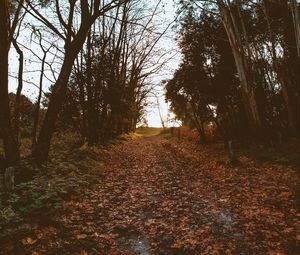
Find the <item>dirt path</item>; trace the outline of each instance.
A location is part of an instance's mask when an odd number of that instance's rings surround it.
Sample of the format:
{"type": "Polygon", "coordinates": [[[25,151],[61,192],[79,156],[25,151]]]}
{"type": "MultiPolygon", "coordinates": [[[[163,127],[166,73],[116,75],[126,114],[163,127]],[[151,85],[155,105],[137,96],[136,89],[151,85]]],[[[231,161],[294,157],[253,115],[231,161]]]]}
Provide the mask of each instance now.
{"type": "MultiPolygon", "coordinates": [[[[268,163],[258,164],[245,157],[241,157],[242,163],[239,167],[229,167],[224,161],[224,155],[213,147],[199,147],[190,143],[182,143],[172,142],[157,136],[133,141],[118,146],[105,156],[105,178],[97,185],[82,191],[82,196],[65,204],[65,211],[56,217],[57,225],[41,227],[35,230],[36,237],[43,232],[43,237],[38,242],[27,248],[28,254],[115,254],[163,255],[206,254],[299,254],[300,228],[300,214],[296,206],[294,191],[298,183],[295,169],[268,163]]],[[[27,254],[24,249],[22,254],[27,254]]]]}

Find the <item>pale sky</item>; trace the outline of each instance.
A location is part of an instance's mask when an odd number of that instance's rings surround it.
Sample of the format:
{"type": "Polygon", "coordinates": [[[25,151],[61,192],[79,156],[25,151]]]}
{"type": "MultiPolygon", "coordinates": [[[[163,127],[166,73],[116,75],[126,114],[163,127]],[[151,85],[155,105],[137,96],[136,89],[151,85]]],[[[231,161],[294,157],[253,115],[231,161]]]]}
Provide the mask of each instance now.
{"type": "MultiPolygon", "coordinates": [[[[180,52],[174,39],[174,33],[171,28],[170,28],[166,37],[162,39],[159,44],[162,51],[171,51],[168,57],[174,56],[169,60],[165,66],[160,72],[156,74],[152,81],[154,85],[157,85],[157,89],[154,93],[158,95],[159,99],[160,109],[164,120],[175,117],[172,113],[168,113],[168,107],[165,101],[164,95],[164,91],[160,81],[171,78],[180,61],[180,52]]],[[[32,55],[25,47],[29,47],[32,50],[36,52],[40,52],[40,57],[42,57],[42,53],[38,45],[34,45],[34,40],[31,40],[31,33],[29,29],[25,29],[19,34],[23,35],[18,40],[24,47],[20,46],[23,50],[25,59],[23,93],[35,102],[38,90],[33,84],[39,85],[40,67],[40,60],[32,55]]],[[[17,79],[12,77],[17,77],[18,65],[18,57],[13,47],[11,47],[9,67],[10,72],[9,87],[9,92],[16,92],[17,83],[17,79]]],[[[156,99],[153,97],[149,99],[151,103],[147,110],[147,120],[150,127],[161,127],[161,121],[159,115],[156,99]]],[[[173,1],[164,0],[164,12],[160,18],[163,25],[167,25],[175,19],[175,9],[173,1]]],[[[54,82],[51,82],[51,75],[47,75],[47,78],[44,78],[44,91],[47,91],[47,88],[54,82]]],[[[175,125],[173,122],[168,125],[175,125]]]]}

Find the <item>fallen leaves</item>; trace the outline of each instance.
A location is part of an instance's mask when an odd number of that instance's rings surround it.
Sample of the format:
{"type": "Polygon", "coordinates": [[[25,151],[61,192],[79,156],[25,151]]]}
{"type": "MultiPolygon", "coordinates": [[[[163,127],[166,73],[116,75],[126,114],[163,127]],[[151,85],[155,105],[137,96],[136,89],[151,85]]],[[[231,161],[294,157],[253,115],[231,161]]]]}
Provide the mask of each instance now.
{"type": "Polygon", "coordinates": [[[42,255],[42,253],[35,251],[34,251],[30,254],[33,255],[42,255]]]}
{"type": "Polygon", "coordinates": [[[245,157],[241,159],[242,163],[241,167],[229,168],[225,165],[215,163],[221,156],[212,148],[200,149],[187,144],[174,144],[155,137],[148,140],[143,139],[117,147],[115,151],[111,152],[106,160],[107,164],[107,175],[105,181],[98,186],[94,192],[86,194],[86,199],[82,199],[72,210],[81,210],[68,224],[80,224],[80,220],[89,213],[84,211],[88,206],[97,207],[99,214],[98,221],[103,234],[112,232],[119,235],[104,239],[113,247],[118,247],[122,238],[140,240],[141,237],[148,240],[153,251],[162,250],[168,255],[168,249],[184,250],[189,253],[203,250],[205,254],[218,254],[223,251],[227,254],[239,253],[238,250],[244,250],[250,253],[258,253],[268,247],[280,246],[284,248],[287,236],[294,235],[296,229],[294,225],[298,218],[297,213],[290,201],[293,190],[290,186],[297,183],[294,170],[275,165],[266,164],[258,168],[252,161],[245,157]],[[281,204],[278,208],[271,204],[276,202],[281,204]],[[255,248],[252,243],[258,243],[258,236],[261,240],[255,248]],[[88,203],[84,207],[79,203],[88,203]],[[133,229],[135,235],[130,234],[133,229]],[[274,225],[278,228],[275,232],[274,225]],[[286,214],[290,211],[291,215],[286,214]]]}
{"type": "Polygon", "coordinates": [[[79,240],[80,240],[84,239],[88,237],[88,235],[84,234],[79,234],[75,236],[77,237],[76,238],[79,240]]]}
{"type": "Polygon", "coordinates": [[[246,157],[241,157],[241,166],[232,168],[218,163],[224,156],[222,151],[213,147],[199,147],[189,143],[175,143],[155,137],[133,141],[119,146],[105,155],[106,167],[105,179],[98,184],[82,191],[82,195],[64,204],[67,212],[61,212],[56,220],[61,223],[68,232],[68,239],[61,233],[51,230],[36,232],[39,242],[31,237],[25,241],[25,246],[38,246],[44,239],[48,239],[39,248],[49,250],[55,248],[62,254],[66,254],[65,245],[76,246],[76,254],[84,255],[98,253],[107,255],[124,254],[173,254],[194,254],[268,254],[273,255],[292,254],[287,248],[292,242],[292,250],[298,249],[300,240],[300,214],[293,195],[299,182],[295,169],[270,163],[265,163],[258,166],[254,161],[246,157]]]}
{"type": "Polygon", "coordinates": [[[34,244],[39,240],[35,239],[32,239],[31,237],[27,237],[20,240],[20,242],[24,245],[30,245],[34,244]]]}

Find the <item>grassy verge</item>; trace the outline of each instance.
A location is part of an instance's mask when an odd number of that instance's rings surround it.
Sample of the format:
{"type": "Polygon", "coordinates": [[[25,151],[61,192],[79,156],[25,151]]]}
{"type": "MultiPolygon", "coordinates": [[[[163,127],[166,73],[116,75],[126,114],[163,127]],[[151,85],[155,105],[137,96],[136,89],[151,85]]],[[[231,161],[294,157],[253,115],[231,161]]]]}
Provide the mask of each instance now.
{"type": "Polygon", "coordinates": [[[73,133],[62,136],[58,135],[54,140],[49,161],[45,166],[37,167],[27,159],[23,159],[20,165],[17,169],[21,176],[29,177],[27,181],[17,182],[14,190],[8,193],[4,191],[0,192],[0,238],[16,231],[26,231],[31,220],[46,219],[50,220],[52,214],[57,210],[62,208],[63,201],[74,195],[80,194],[80,190],[85,186],[97,182],[103,175],[104,166],[100,159],[104,152],[101,150],[97,151],[93,150],[85,151],[77,147],[78,141],[73,133]]]}
{"type": "Polygon", "coordinates": [[[162,131],[164,129],[160,128],[151,128],[141,127],[136,130],[136,134],[137,134],[143,137],[149,137],[159,135],[162,131]]]}
{"type": "Polygon", "coordinates": [[[49,160],[46,165],[39,167],[35,166],[26,156],[30,154],[31,140],[26,138],[22,140],[21,154],[23,158],[21,163],[17,170],[20,181],[17,177],[15,189],[10,194],[0,189],[0,238],[15,232],[25,232],[29,225],[27,224],[33,220],[50,221],[53,214],[58,210],[63,210],[63,202],[67,200],[72,196],[79,195],[82,189],[95,183],[103,177],[105,167],[102,160],[106,153],[116,145],[143,137],[141,133],[135,133],[123,134],[108,142],[108,144],[99,146],[89,146],[78,139],[79,135],[72,132],[67,132],[63,134],[56,134],[53,140],[49,160]]]}

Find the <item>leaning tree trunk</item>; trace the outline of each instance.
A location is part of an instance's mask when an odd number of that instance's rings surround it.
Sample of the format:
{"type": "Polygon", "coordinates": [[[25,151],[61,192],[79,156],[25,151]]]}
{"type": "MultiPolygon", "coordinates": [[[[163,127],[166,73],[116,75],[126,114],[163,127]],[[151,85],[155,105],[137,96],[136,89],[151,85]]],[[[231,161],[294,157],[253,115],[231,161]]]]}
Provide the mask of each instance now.
{"type": "Polygon", "coordinates": [[[12,38],[12,41],[15,48],[19,56],[19,61],[18,80],[18,84],[15,101],[15,105],[13,122],[13,126],[16,142],[18,145],[18,147],[20,143],[19,141],[20,131],[19,133],[20,125],[20,120],[21,94],[23,86],[23,72],[24,56],[23,52],[19,46],[15,38],[12,38]]]}
{"type": "MultiPolygon", "coordinates": [[[[47,111],[39,135],[36,146],[33,152],[33,156],[38,164],[42,164],[47,160],[50,147],[50,143],[55,129],[55,123],[56,121],[65,99],[68,85],[68,81],[70,76],[75,59],[82,48],[87,36],[87,34],[92,25],[98,17],[124,3],[125,0],[120,1],[113,1],[100,7],[100,1],[96,1],[91,5],[94,9],[93,14],[89,9],[89,5],[88,1],[80,1],[81,20],[80,27],[77,33],[74,33],[73,29],[73,25],[76,6],[76,1],[69,1],[69,15],[67,24],[62,19],[60,15],[59,19],[60,23],[66,28],[66,36],[61,37],[66,41],[64,42],[65,54],[64,59],[59,76],[55,84],[54,84],[47,111]]],[[[52,31],[57,30],[55,27],[49,25],[50,24],[46,24],[52,31]]],[[[33,8],[29,0],[27,2],[31,8],[33,8]]]]}
{"type": "MultiPolygon", "coordinates": [[[[294,26],[294,28],[295,42],[293,39],[287,40],[289,47],[290,55],[290,61],[292,62],[292,66],[291,70],[293,75],[288,74],[288,76],[293,76],[290,80],[290,84],[293,85],[294,88],[291,94],[290,94],[293,105],[294,115],[295,131],[299,130],[299,89],[300,78],[299,74],[300,56],[300,15],[299,8],[300,6],[297,0],[290,0],[292,11],[292,22],[294,26]],[[290,40],[294,41],[294,43],[288,42],[290,40]],[[296,47],[297,51],[293,51],[296,47]]],[[[287,36],[290,26],[291,28],[291,22],[290,24],[287,20],[286,23],[286,30],[285,28],[286,34],[285,38],[289,37],[287,36]]],[[[299,136],[299,132],[296,132],[296,136],[299,136]]]]}
{"type": "Polygon", "coordinates": [[[55,84],[54,84],[48,107],[39,135],[36,145],[33,151],[33,155],[38,164],[42,164],[47,160],[49,152],[50,146],[50,142],[55,129],[55,123],[57,119],[60,110],[64,102],[67,90],[68,81],[70,76],[74,61],[77,55],[80,50],[80,47],[75,48],[71,46],[66,49],[65,58],[61,70],[60,74],[55,84]]]}
{"type": "MultiPolygon", "coordinates": [[[[36,146],[32,154],[38,164],[42,164],[47,160],[49,152],[51,139],[54,132],[56,121],[65,99],[68,86],[68,83],[75,59],[82,48],[87,36],[87,34],[92,25],[98,17],[127,1],[124,0],[120,1],[113,1],[100,7],[101,0],[97,0],[91,5],[94,9],[93,13],[89,11],[89,5],[88,1],[80,1],[81,7],[81,23],[78,32],[74,34],[74,31],[72,31],[76,6],[76,1],[70,1],[68,23],[62,22],[66,26],[67,32],[64,48],[65,48],[65,55],[61,70],[57,80],[53,87],[53,88],[45,118],[42,125],[37,142],[36,146]]],[[[49,27],[53,30],[53,26],[49,27]]],[[[29,0],[26,3],[30,4],[29,0]]]]}
{"type": "Polygon", "coordinates": [[[297,1],[298,0],[290,0],[291,9],[292,11],[293,19],[295,34],[297,49],[298,58],[300,59],[300,20],[299,7],[297,1]]]}
{"type": "Polygon", "coordinates": [[[5,0],[0,0],[0,34],[1,32],[0,41],[0,101],[0,134],[3,140],[6,163],[8,165],[14,165],[18,163],[19,159],[19,150],[13,134],[13,128],[12,130],[10,111],[9,105],[8,86],[8,64],[9,42],[9,28],[8,21],[9,23],[8,2],[5,0]]]}
{"type": "Polygon", "coordinates": [[[262,126],[255,97],[254,89],[250,86],[248,77],[247,66],[243,49],[243,45],[241,45],[241,41],[239,33],[234,25],[237,21],[233,20],[233,16],[228,8],[222,0],[218,0],[217,2],[220,10],[222,21],[228,37],[233,54],[239,78],[240,82],[243,101],[248,120],[254,135],[259,136],[262,126]]]}
{"type": "Polygon", "coordinates": [[[92,51],[93,43],[93,39],[94,35],[91,34],[92,32],[90,28],[88,35],[87,42],[87,49],[86,70],[86,75],[87,101],[86,103],[87,107],[87,129],[88,127],[87,138],[88,144],[89,146],[93,146],[97,144],[99,140],[98,128],[98,115],[96,102],[97,100],[96,98],[95,87],[93,83],[92,66],[92,56],[94,56],[92,51]]]}
{"type": "Polygon", "coordinates": [[[34,158],[38,164],[42,164],[47,161],[50,148],[50,144],[53,134],[55,130],[55,124],[57,120],[58,115],[61,109],[65,99],[68,85],[68,81],[73,67],[74,62],[77,56],[82,48],[91,25],[94,21],[94,19],[87,19],[82,22],[81,27],[76,35],[73,40],[71,40],[72,36],[69,34],[65,42],[65,55],[61,70],[57,80],[54,85],[49,102],[48,108],[41,128],[37,142],[32,154],[34,158]]]}
{"type": "Polygon", "coordinates": [[[45,67],[45,63],[47,55],[47,53],[48,52],[44,51],[44,55],[42,59],[41,71],[40,75],[39,86],[39,92],[37,100],[34,111],[34,118],[32,134],[32,151],[34,152],[37,140],[36,138],[37,136],[38,127],[40,116],[40,108],[42,96],[43,88],[43,79],[45,67]]]}

